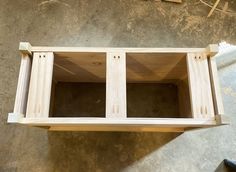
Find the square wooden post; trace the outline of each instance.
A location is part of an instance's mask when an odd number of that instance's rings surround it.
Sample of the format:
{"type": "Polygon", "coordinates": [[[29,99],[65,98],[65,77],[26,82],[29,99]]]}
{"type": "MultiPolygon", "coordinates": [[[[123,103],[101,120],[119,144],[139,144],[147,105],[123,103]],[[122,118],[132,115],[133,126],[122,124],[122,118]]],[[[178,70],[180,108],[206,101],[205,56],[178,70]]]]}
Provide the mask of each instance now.
{"type": "Polygon", "coordinates": [[[127,117],[126,110],[127,106],[126,105],[126,56],[125,52],[108,52],[107,55],[106,64],[107,62],[106,75],[106,118],[125,118],[127,117]]]}

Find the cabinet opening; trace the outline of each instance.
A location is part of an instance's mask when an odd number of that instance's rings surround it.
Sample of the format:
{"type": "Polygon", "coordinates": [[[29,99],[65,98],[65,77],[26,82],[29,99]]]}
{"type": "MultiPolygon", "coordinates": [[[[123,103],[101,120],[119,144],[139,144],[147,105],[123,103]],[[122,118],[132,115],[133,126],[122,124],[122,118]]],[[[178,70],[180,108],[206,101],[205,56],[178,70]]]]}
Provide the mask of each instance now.
{"type": "Polygon", "coordinates": [[[106,75],[106,53],[55,53],[54,56],[53,79],[51,95],[50,112],[50,117],[105,117],[106,75]]]}
{"type": "Polygon", "coordinates": [[[191,117],[191,109],[189,92],[188,79],[186,59],[186,53],[126,53],[126,66],[127,88],[127,117],[160,118],[186,118],[191,117]]]}

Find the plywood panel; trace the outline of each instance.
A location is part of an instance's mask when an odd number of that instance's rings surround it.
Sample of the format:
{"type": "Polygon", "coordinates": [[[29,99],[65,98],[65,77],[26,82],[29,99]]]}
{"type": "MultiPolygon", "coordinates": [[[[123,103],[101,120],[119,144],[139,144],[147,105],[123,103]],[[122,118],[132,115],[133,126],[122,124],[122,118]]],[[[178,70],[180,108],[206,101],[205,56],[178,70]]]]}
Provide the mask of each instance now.
{"type": "Polygon", "coordinates": [[[164,80],[174,80],[179,79],[185,76],[186,76],[187,72],[185,56],[187,56],[183,53],[177,53],[179,54],[173,53],[128,53],[127,56],[127,81],[130,82],[137,82],[141,81],[148,82],[152,82],[164,80]]]}
{"type": "Polygon", "coordinates": [[[57,81],[72,82],[105,82],[106,70],[106,54],[104,53],[57,53],[56,55],[55,53],[54,72],[54,77],[57,81]]]}
{"type": "MultiPolygon", "coordinates": [[[[127,57],[127,82],[155,82],[165,80],[173,80],[181,78],[187,76],[186,60],[185,62],[186,53],[126,53],[127,57]]],[[[54,72],[54,76],[57,81],[74,82],[105,82],[106,69],[105,62],[106,64],[105,53],[84,53],[56,53],[55,57],[54,72]]]]}

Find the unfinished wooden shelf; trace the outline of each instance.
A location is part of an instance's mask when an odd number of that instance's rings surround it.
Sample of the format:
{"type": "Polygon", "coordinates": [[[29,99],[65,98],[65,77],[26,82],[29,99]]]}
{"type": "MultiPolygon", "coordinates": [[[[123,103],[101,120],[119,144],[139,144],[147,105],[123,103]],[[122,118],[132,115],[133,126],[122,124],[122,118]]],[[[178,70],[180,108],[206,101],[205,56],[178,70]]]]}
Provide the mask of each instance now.
{"type": "Polygon", "coordinates": [[[16,123],[33,126],[46,128],[50,130],[87,131],[153,131],[182,132],[190,129],[211,127],[229,123],[224,113],[218,80],[216,63],[214,57],[218,50],[217,45],[210,45],[206,48],[92,48],[70,47],[40,47],[32,46],[26,42],[21,42],[19,47],[21,54],[21,64],[15,101],[14,112],[9,114],[8,119],[8,123],[16,123]]]}

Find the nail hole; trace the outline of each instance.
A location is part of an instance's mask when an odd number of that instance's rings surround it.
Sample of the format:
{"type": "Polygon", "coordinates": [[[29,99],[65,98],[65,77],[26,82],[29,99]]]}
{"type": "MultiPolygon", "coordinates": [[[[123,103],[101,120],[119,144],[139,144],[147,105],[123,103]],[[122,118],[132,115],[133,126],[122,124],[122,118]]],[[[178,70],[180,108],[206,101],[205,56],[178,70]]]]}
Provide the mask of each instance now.
{"type": "Polygon", "coordinates": [[[45,58],[45,54],[43,57],[45,58]]]}
{"type": "Polygon", "coordinates": [[[41,58],[41,55],[39,55],[39,58],[41,58]]]}
{"type": "Polygon", "coordinates": [[[116,56],[113,57],[116,58],[116,56]]]}
{"type": "Polygon", "coordinates": [[[117,57],[120,58],[120,56],[117,57]]]}
{"type": "Polygon", "coordinates": [[[201,59],[201,56],[197,57],[200,59],[201,59]]]}
{"type": "Polygon", "coordinates": [[[195,58],[196,59],[197,59],[196,55],[195,58]]]}

